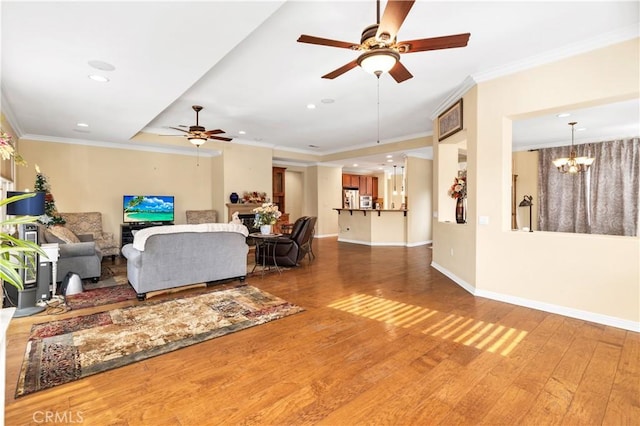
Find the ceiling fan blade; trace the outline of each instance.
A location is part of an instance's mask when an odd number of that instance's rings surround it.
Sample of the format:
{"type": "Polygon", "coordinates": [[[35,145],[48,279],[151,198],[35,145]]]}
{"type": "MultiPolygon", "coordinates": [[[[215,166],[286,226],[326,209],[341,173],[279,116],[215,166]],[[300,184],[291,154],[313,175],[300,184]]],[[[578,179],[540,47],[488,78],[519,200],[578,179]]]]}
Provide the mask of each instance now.
{"type": "Polygon", "coordinates": [[[400,51],[403,53],[409,53],[433,50],[453,48],[463,47],[467,46],[468,41],[470,37],[470,32],[461,34],[446,36],[422,39],[399,42],[398,45],[407,47],[406,51],[400,51]]]}
{"type": "Polygon", "coordinates": [[[232,141],[232,138],[222,137],[218,136],[214,136],[210,135],[209,137],[208,135],[208,139],[212,139],[224,141],[232,141]]]}
{"type": "Polygon", "coordinates": [[[334,47],[344,48],[351,49],[356,48],[360,45],[357,44],[335,40],[327,39],[313,36],[305,35],[301,35],[297,41],[303,43],[313,44],[334,47]]]}
{"type": "Polygon", "coordinates": [[[174,127],[169,127],[169,128],[180,131],[185,133],[189,133],[189,131],[187,130],[182,129],[174,127]]]}
{"type": "Polygon", "coordinates": [[[387,4],[380,22],[376,36],[380,40],[383,33],[389,35],[388,41],[392,42],[396,37],[398,31],[408,14],[414,3],[414,0],[410,0],[406,1],[402,0],[389,0],[387,4]]]}
{"type": "Polygon", "coordinates": [[[204,134],[209,135],[224,133],[225,133],[225,131],[221,129],[216,129],[214,130],[209,130],[204,132],[204,134]]]}
{"type": "Polygon", "coordinates": [[[350,62],[335,70],[321,77],[324,78],[329,79],[333,79],[358,66],[356,59],[355,61],[350,62]]]}
{"type": "Polygon", "coordinates": [[[408,70],[402,63],[398,61],[395,65],[389,72],[389,73],[394,79],[397,83],[400,83],[413,77],[413,76],[408,70]]]}

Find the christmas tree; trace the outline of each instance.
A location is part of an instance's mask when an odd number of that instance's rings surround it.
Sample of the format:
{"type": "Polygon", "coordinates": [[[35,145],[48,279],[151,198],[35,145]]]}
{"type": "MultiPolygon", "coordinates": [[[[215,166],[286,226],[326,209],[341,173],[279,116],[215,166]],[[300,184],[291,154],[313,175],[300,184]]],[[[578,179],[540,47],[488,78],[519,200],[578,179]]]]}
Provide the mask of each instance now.
{"type": "Polygon", "coordinates": [[[47,177],[42,173],[36,164],[36,179],[34,189],[37,192],[45,192],[45,214],[38,219],[39,222],[47,226],[57,225],[61,225],[65,223],[65,220],[60,216],[58,214],[55,204],[54,198],[50,191],[50,185],[47,180],[47,177]]]}

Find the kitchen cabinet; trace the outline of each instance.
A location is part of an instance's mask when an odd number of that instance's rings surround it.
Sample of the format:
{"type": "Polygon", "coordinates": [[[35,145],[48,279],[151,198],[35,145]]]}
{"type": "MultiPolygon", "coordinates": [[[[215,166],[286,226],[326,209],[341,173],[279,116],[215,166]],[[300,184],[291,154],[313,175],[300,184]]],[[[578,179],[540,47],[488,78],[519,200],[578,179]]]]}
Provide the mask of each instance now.
{"type": "Polygon", "coordinates": [[[278,206],[280,212],[285,213],[285,172],[286,168],[276,167],[272,167],[272,191],[273,203],[278,206]]]}
{"type": "Polygon", "coordinates": [[[378,178],[373,176],[344,174],[342,176],[342,184],[343,188],[355,189],[359,189],[359,195],[367,195],[371,196],[375,200],[378,196],[378,178]]]}

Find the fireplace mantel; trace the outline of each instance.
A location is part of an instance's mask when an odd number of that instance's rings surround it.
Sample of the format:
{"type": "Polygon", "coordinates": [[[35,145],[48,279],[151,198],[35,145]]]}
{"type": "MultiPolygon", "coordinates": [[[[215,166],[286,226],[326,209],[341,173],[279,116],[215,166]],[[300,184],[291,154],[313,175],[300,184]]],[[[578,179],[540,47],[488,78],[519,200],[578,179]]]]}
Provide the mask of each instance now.
{"type": "Polygon", "coordinates": [[[232,214],[237,211],[241,215],[254,215],[253,209],[262,205],[263,204],[255,203],[226,203],[228,210],[228,217],[231,221],[232,214]]]}

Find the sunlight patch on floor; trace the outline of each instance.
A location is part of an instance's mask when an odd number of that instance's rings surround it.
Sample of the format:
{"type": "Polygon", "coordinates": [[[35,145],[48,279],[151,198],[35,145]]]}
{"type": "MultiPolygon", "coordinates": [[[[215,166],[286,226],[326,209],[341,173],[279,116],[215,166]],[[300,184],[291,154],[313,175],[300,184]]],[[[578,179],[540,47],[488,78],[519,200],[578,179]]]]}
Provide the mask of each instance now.
{"type": "Polygon", "coordinates": [[[436,314],[436,311],[379,297],[361,294],[357,294],[339,300],[333,303],[328,305],[328,307],[344,311],[367,318],[372,319],[396,326],[407,328],[412,326],[436,314]]]}
{"type": "Polygon", "coordinates": [[[508,355],[527,335],[526,331],[520,330],[478,320],[458,316],[451,314],[422,331],[423,333],[449,340],[493,353],[498,353],[503,356],[508,355]]]}
{"type": "Polygon", "coordinates": [[[412,327],[428,319],[434,323],[420,332],[436,337],[506,356],[526,337],[528,332],[505,326],[464,317],[453,314],[444,314],[434,310],[365,294],[355,294],[330,303],[328,307],[395,326],[406,328],[412,327]]]}

